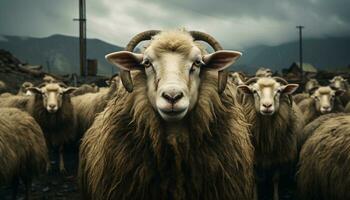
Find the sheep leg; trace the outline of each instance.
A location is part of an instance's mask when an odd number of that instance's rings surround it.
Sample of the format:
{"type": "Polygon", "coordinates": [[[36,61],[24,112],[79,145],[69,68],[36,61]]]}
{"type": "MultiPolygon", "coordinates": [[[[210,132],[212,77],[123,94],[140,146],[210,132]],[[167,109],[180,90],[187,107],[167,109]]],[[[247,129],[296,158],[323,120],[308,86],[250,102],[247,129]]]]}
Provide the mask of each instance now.
{"type": "Polygon", "coordinates": [[[67,172],[65,168],[63,153],[64,153],[64,146],[62,145],[60,145],[59,150],[59,167],[60,173],[65,174],[67,174],[67,172]]]}
{"type": "Polygon", "coordinates": [[[278,200],[279,198],[279,191],[278,193],[279,187],[279,180],[280,176],[279,171],[276,171],[273,175],[272,182],[273,180],[273,198],[274,200],[278,200]]]}
{"type": "Polygon", "coordinates": [[[12,195],[12,199],[15,200],[16,200],[17,192],[18,192],[19,178],[18,177],[14,178],[14,179],[12,183],[12,189],[13,187],[12,195]]]}

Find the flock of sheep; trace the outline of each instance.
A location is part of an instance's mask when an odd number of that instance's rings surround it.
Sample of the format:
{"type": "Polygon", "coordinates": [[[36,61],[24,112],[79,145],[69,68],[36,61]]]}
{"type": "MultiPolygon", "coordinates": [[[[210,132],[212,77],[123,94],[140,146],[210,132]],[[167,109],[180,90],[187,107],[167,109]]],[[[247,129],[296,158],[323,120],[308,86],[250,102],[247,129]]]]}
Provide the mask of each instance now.
{"type": "Polygon", "coordinates": [[[346,80],[339,76],[334,77],[327,86],[321,86],[315,78],[308,81],[302,94],[294,94],[300,85],[289,83],[281,77],[273,77],[269,70],[259,70],[254,77],[246,77],[241,73],[223,71],[241,56],[241,52],[225,50],[212,36],[202,32],[181,30],[167,31],[150,30],[140,33],[132,38],[124,51],[107,54],[106,59],[120,69],[120,76],[113,76],[108,82],[109,87],[99,88],[94,85],[84,85],[78,88],[70,87],[50,77],[45,77],[41,85],[35,86],[29,83],[24,83],[17,95],[6,93],[0,94],[0,184],[13,184],[14,196],[20,180],[26,185],[26,199],[30,198],[31,181],[36,176],[51,169],[48,152],[55,148],[59,149],[59,171],[66,174],[64,159],[64,146],[78,140],[80,144],[78,176],[82,199],[90,200],[121,199],[229,199],[261,199],[262,187],[268,187],[270,198],[276,200],[280,198],[280,182],[286,179],[296,183],[298,199],[332,199],[337,200],[350,199],[350,121],[349,86],[346,80]],[[137,45],[144,40],[149,41],[141,53],[133,53],[137,45]],[[214,52],[208,53],[200,41],[205,42],[213,48],[214,52]]]}

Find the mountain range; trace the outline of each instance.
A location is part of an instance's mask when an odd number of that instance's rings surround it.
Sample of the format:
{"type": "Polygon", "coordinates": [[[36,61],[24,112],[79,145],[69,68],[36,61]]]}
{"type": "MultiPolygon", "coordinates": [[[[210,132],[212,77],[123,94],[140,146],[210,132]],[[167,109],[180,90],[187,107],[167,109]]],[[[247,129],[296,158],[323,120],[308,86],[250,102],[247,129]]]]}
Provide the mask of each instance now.
{"type": "MultiPolygon", "coordinates": [[[[56,34],[48,37],[41,38],[12,36],[4,35],[0,36],[0,49],[8,50],[22,61],[35,65],[42,65],[45,71],[61,74],[75,73],[79,73],[79,38],[75,37],[56,34]]],[[[240,70],[245,72],[252,73],[260,67],[268,67],[275,71],[289,67],[294,61],[298,61],[299,57],[299,45],[298,41],[294,41],[274,46],[264,46],[266,45],[253,46],[242,50],[243,55],[235,65],[231,66],[231,70],[240,70]]],[[[350,65],[350,37],[327,37],[329,38],[309,39],[303,39],[304,62],[311,63],[319,69],[328,70],[332,70],[332,68],[344,68],[350,65]]],[[[117,70],[105,60],[104,56],[110,52],[122,50],[123,48],[119,46],[110,44],[98,39],[87,39],[87,58],[98,59],[98,74],[103,75],[110,75],[117,70]]]]}

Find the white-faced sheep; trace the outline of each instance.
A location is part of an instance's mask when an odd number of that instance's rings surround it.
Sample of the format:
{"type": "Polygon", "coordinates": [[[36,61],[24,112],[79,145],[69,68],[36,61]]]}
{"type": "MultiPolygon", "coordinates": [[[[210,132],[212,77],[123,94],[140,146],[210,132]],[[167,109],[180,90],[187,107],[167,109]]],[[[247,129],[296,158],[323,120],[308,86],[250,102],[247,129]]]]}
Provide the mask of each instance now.
{"type": "Polygon", "coordinates": [[[17,94],[18,95],[31,95],[31,93],[29,90],[28,92],[28,88],[35,86],[31,83],[29,82],[24,82],[21,86],[17,94]]]}
{"type": "Polygon", "coordinates": [[[34,119],[27,113],[15,108],[0,108],[0,181],[0,185],[8,184],[12,184],[13,188],[13,199],[16,199],[18,185],[20,180],[25,184],[26,192],[26,200],[30,198],[32,179],[40,174],[44,173],[48,166],[48,154],[44,136],[41,129],[34,119]]]}
{"type": "Polygon", "coordinates": [[[336,76],[331,80],[330,81],[330,86],[335,89],[338,90],[343,90],[344,92],[344,93],[341,97],[340,95],[340,99],[344,107],[347,105],[350,100],[350,89],[349,84],[347,79],[345,79],[341,76],[336,76]]]}
{"type": "Polygon", "coordinates": [[[113,98],[117,90],[118,85],[119,81],[119,77],[117,76],[109,80],[109,88],[101,88],[100,92],[94,93],[89,93],[82,95],[72,97],[72,101],[75,112],[77,116],[77,138],[81,138],[81,137],[85,132],[92,124],[97,114],[103,111],[107,104],[109,100],[113,98]]]}
{"type": "Polygon", "coordinates": [[[299,199],[306,200],[341,200],[350,199],[350,119],[350,115],[340,115],[328,119],[314,127],[313,132],[302,147],[300,155],[299,168],[297,175],[297,184],[299,199]]]}
{"type": "Polygon", "coordinates": [[[298,104],[303,100],[309,97],[310,97],[310,93],[312,92],[314,88],[318,88],[320,86],[318,81],[315,79],[310,79],[310,81],[309,79],[305,85],[304,90],[304,92],[302,93],[298,93],[300,94],[293,95],[293,99],[296,104],[298,104]]]}
{"type": "Polygon", "coordinates": [[[76,117],[70,97],[70,93],[76,89],[74,88],[63,88],[57,83],[46,83],[40,87],[42,88],[35,87],[27,88],[35,95],[29,96],[15,96],[4,98],[0,98],[0,107],[15,107],[24,110],[31,114],[38,123],[43,131],[49,150],[53,147],[59,147],[59,168],[62,173],[65,172],[63,153],[64,145],[74,139],[76,131],[76,117]]]}
{"type": "Polygon", "coordinates": [[[249,138],[248,126],[244,117],[242,109],[235,99],[235,95],[226,90],[220,94],[221,85],[225,80],[220,81],[217,70],[222,70],[230,65],[241,55],[237,52],[220,50],[210,54],[205,54],[203,49],[193,40],[203,40],[207,42],[217,50],[222,48],[212,37],[204,33],[194,31],[190,32],[184,31],[146,31],[135,36],[127,46],[127,51],[116,52],[105,56],[109,61],[122,69],[121,78],[125,87],[130,93],[123,89],[119,90],[115,98],[110,101],[104,111],[98,115],[90,129],[85,134],[80,149],[80,164],[79,175],[84,199],[231,199],[252,199],[253,181],[253,151],[249,138]],[[143,53],[130,53],[140,41],[150,39],[150,43],[143,53]],[[129,70],[133,71],[131,75],[129,70]]]}
{"type": "Polygon", "coordinates": [[[279,199],[279,184],[281,175],[289,175],[290,170],[293,170],[297,155],[297,136],[300,132],[303,126],[302,114],[296,104],[292,102],[291,94],[298,88],[298,84],[289,84],[283,79],[276,77],[255,77],[248,80],[245,85],[238,86],[246,95],[243,105],[248,121],[251,125],[252,139],[252,143],[255,148],[255,166],[257,178],[257,189],[262,187],[266,183],[272,183],[273,199],[279,199]],[[262,174],[267,175],[266,180],[259,180],[262,174]]]}
{"type": "Polygon", "coordinates": [[[344,108],[338,97],[342,95],[344,91],[340,90],[335,90],[333,89],[329,86],[324,86],[316,88],[315,88],[310,97],[301,101],[298,105],[303,113],[305,121],[306,124],[310,122],[320,116],[320,115],[329,113],[333,112],[343,112],[344,108]]]}

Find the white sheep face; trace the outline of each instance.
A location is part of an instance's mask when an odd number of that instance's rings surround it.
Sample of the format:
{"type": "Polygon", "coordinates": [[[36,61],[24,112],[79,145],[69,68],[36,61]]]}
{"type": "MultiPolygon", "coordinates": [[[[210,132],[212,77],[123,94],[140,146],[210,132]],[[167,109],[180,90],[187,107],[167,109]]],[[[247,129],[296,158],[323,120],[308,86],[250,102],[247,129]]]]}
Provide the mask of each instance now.
{"type": "Polygon", "coordinates": [[[145,51],[144,55],[145,55],[143,62],[149,63],[149,67],[146,67],[145,71],[147,76],[148,96],[151,103],[157,110],[162,117],[164,119],[168,121],[180,120],[185,116],[188,111],[192,109],[197,101],[200,82],[200,67],[203,62],[200,49],[194,45],[189,53],[185,55],[177,53],[162,53],[160,54],[151,48],[145,51]]]}
{"type": "Polygon", "coordinates": [[[242,85],[238,87],[245,93],[254,96],[255,107],[256,111],[262,115],[268,116],[272,115],[279,110],[280,100],[281,94],[291,94],[298,88],[298,84],[292,84],[282,85],[273,78],[263,77],[265,78],[259,78],[255,84],[249,85],[242,85]]]}
{"type": "Polygon", "coordinates": [[[142,54],[133,53],[124,51],[108,54],[106,59],[120,68],[124,70],[144,70],[147,77],[147,94],[150,102],[155,109],[165,121],[178,121],[184,118],[189,111],[195,106],[198,98],[198,92],[200,84],[200,74],[202,70],[222,70],[234,63],[235,60],[241,56],[241,53],[233,51],[218,51],[211,54],[204,54],[204,51],[194,42],[192,37],[186,32],[176,32],[162,33],[154,37],[151,41],[149,45],[142,54]]]}
{"type": "Polygon", "coordinates": [[[77,88],[68,87],[70,88],[65,88],[61,87],[58,83],[48,83],[43,86],[44,87],[37,88],[39,87],[31,87],[27,90],[35,94],[39,95],[40,99],[41,97],[43,102],[43,107],[45,107],[48,113],[55,113],[62,107],[63,97],[64,94],[69,94],[75,90],[77,88]]]}
{"type": "Polygon", "coordinates": [[[334,103],[336,96],[339,96],[343,94],[343,91],[341,90],[333,90],[331,87],[327,86],[325,87],[320,87],[316,89],[315,90],[311,96],[315,101],[315,106],[317,111],[323,114],[324,114],[328,113],[332,111],[334,106],[334,103]]]}

